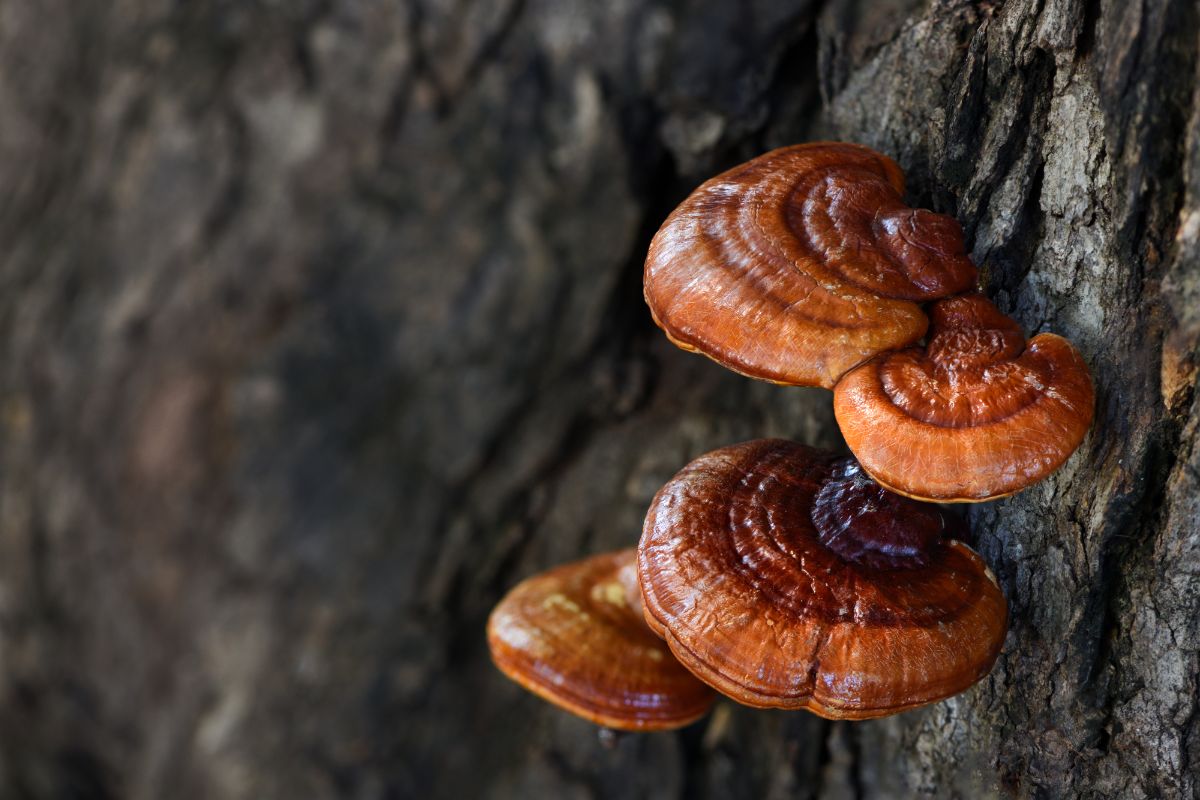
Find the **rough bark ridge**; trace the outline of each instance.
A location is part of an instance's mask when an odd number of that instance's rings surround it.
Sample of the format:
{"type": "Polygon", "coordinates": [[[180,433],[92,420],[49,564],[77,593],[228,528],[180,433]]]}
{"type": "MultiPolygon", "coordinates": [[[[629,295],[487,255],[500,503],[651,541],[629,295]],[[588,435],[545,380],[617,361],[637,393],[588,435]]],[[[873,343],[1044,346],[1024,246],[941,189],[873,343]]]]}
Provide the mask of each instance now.
{"type": "Polygon", "coordinates": [[[1200,317],[1200,120],[1197,6],[1190,0],[1067,0],[705,3],[698,0],[427,0],[406,3],[0,0],[0,581],[0,796],[48,798],[498,797],[1195,796],[1200,792],[1200,419],[1194,397],[1200,317]],[[704,177],[770,147],[815,138],[853,139],[890,153],[908,170],[914,199],[964,222],[990,295],[1031,332],[1049,329],[1073,339],[1094,369],[1098,423],[1080,451],[1057,476],[1017,497],[971,510],[977,541],[1010,597],[1013,626],[998,667],[977,689],[931,708],[857,726],[726,706],[680,734],[624,738],[607,751],[591,729],[508,685],[487,662],[482,627],[488,609],[515,580],[549,565],[634,542],[651,494],[692,455],[764,434],[836,446],[828,393],[755,384],[671,347],[653,327],[640,298],[640,261],[662,216],[704,177]]]}

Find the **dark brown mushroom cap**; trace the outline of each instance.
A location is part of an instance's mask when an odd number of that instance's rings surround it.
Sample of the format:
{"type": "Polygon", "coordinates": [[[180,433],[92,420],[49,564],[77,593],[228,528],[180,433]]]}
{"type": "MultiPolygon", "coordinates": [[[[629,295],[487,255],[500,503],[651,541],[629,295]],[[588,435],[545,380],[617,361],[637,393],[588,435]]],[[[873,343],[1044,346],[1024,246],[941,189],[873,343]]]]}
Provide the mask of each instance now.
{"type": "Polygon", "coordinates": [[[1093,419],[1094,394],[1087,366],[1070,342],[1053,334],[1040,334],[1026,343],[1020,327],[981,295],[973,294],[938,301],[930,306],[931,334],[928,346],[883,355],[849,372],[835,388],[834,410],[844,438],[867,472],[885,486],[908,496],[945,502],[977,502],[1011,494],[1032,485],[1062,465],[1081,443],[1093,419]]]}
{"type": "Polygon", "coordinates": [[[712,691],[684,668],[647,626],[642,612],[636,577],[636,550],[630,549],[582,560],[527,579],[514,588],[494,609],[488,621],[488,640],[494,662],[505,675],[542,698],[596,724],[623,730],[660,730],[682,726],[706,714],[714,699],[712,691]]]}
{"type": "Polygon", "coordinates": [[[643,290],[655,320],[678,346],[700,352],[739,373],[780,383],[832,387],[844,372],[878,353],[913,344],[926,332],[927,320],[917,303],[968,290],[978,277],[966,254],[960,225],[950,218],[903,204],[904,174],[891,159],[861,145],[825,142],[781,148],[732,169],[704,183],[671,214],[653,240],[645,266],[643,290]]]}
{"type": "Polygon", "coordinates": [[[639,549],[639,576],[648,622],[663,635],[678,659],[702,679],[739,702],[760,707],[804,708],[827,718],[863,719],[887,715],[946,698],[971,686],[991,669],[1006,635],[1007,611],[1003,595],[985,562],[966,545],[943,537],[947,521],[937,506],[915,502],[883,490],[849,460],[782,440],[758,440],[716,450],[691,462],[658,493],[649,511],[639,549]]]}

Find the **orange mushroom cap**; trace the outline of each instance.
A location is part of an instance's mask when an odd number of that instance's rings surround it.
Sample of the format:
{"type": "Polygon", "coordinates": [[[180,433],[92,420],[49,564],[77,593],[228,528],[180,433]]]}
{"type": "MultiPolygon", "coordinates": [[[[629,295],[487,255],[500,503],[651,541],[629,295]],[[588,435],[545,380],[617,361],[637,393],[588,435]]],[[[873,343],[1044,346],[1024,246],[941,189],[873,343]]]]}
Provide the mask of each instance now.
{"type": "Polygon", "coordinates": [[[911,345],[924,335],[928,322],[918,303],[964,291],[974,285],[978,274],[965,252],[961,227],[951,218],[903,204],[904,175],[894,161],[862,145],[825,142],[779,148],[705,182],[670,215],[651,243],[644,274],[644,295],[656,322],[679,347],[700,352],[743,375],[785,384],[832,387],[847,370],[880,352],[911,345]]]}
{"type": "Polygon", "coordinates": [[[649,511],[639,549],[639,577],[648,622],[663,635],[676,657],[699,677],[738,702],[759,707],[804,708],[826,718],[863,719],[892,714],[949,697],[971,686],[989,671],[1000,650],[1007,628],[1007,607],[1002,592],[983,560],[964,544],[944,537],[951,522],[940,508],[891,494],[870,480],[853,461],[787,441],[758,440],[716,450],[691,462],[658,493],[649,511]]]}
{"type": "Polygon", "coordinates": [[[664,730],[684,725],[706,714],[715,697],[710,689],[688,672],[648,627],[643,616],[636,576],[636,550],[628,549],[575,562],[525,580],[517,586],[495,607],[488,621],[488,641],[494,663],[508,677],[540,697],[595,724],[622,730],[664,730]]]}
{"type": "Polygon", "coordinates": [[[1094,394],[1087,366],[1070,342],[1053,334],[1038,334],[1026,344],[1020,327],[981,295],[973,294],[938,301],[931,306],[932,332],[928,346],[883,355],[847,374],[835,387],[834,412],[847,444],[870,475],[892,490],[915,498],[947,502],[977,502],[1008,495],[1032,485],[1062,465],[1081,443],[1093,420],[1094,394]]]}

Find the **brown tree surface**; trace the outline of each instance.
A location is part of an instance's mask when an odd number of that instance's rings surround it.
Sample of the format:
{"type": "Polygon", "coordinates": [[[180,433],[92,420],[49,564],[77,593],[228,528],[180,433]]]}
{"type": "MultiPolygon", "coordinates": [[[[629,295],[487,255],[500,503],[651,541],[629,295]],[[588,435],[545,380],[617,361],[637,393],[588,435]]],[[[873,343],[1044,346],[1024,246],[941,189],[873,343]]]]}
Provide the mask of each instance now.
{"type": "Polygon", "coordinates": [[[728,3],[699,0],[296,0],[0,0],[0,796],[21,798],[798,797],[1194,797],[1200,789],[1200,419],[1194,395],[1200,315],[1200,14],[1194,0],[780,0],[728,3]],[[594,729],[509,684],[488,661],[483,627],[489,607],[518,580],[552,565],[634,543],[652,494],[691,457],[721,445],[766,435],[837,447],[829,393],[753,382],[670,346],[640,298],[642,259],[665,214],[706,177],[775,146],[820,138],[857,141],[892,155],[907,171],[911,202],[960,219],[989,296],[1027,329],[1068,336],[1094,370],[1097,422],[1078,453],[1054,476],[1018,496],[969,509],[977,543],[1008,595],[1013,623],[997,667],[981,684],[947,703],[856,725],[728,706],[678,734],[631,735],[605,750],[594,729]]]}

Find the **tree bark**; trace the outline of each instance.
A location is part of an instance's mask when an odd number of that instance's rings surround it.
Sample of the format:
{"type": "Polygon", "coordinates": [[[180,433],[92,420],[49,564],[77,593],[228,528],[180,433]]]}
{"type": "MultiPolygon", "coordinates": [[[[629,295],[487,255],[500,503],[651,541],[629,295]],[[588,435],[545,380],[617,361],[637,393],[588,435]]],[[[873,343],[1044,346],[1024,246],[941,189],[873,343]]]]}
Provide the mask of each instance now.
{"type": "Polygon", "coordinates": [[[1195,388],[1200,319],[1200,12],[1192,0],[850,0],[765,2],[523,0],[98,2],[0,0],[0,682],[0,796],[42,798],[773,797],[1196,797],[1200,792],[1200,456],[1195,388]],[[828,392],[757,384],[669,345],[641,302],[641,260],[664,215],[705,177],[775,146],[821,138],[859,141],[893,156],[908,172],[911,200],[960,219],[989,295],[1031,333],[1049,329],[1073,340],[1091,366],[1097,389],[1096,425],[1078,453],[1055,476],[1015,497],[970,508],[975,539],[1010,599],[1011,631],[991,676],[958,698],[888,719],[853,724],[721,704],[709,718],[677,734],[629,735],[607,750],[593,728],[525,694],[490,666],[482,631],[488,610],[515,581],[551,565],[635,543],[652,494],[694,455],[764,435],[839,447],[828,392]]]}

